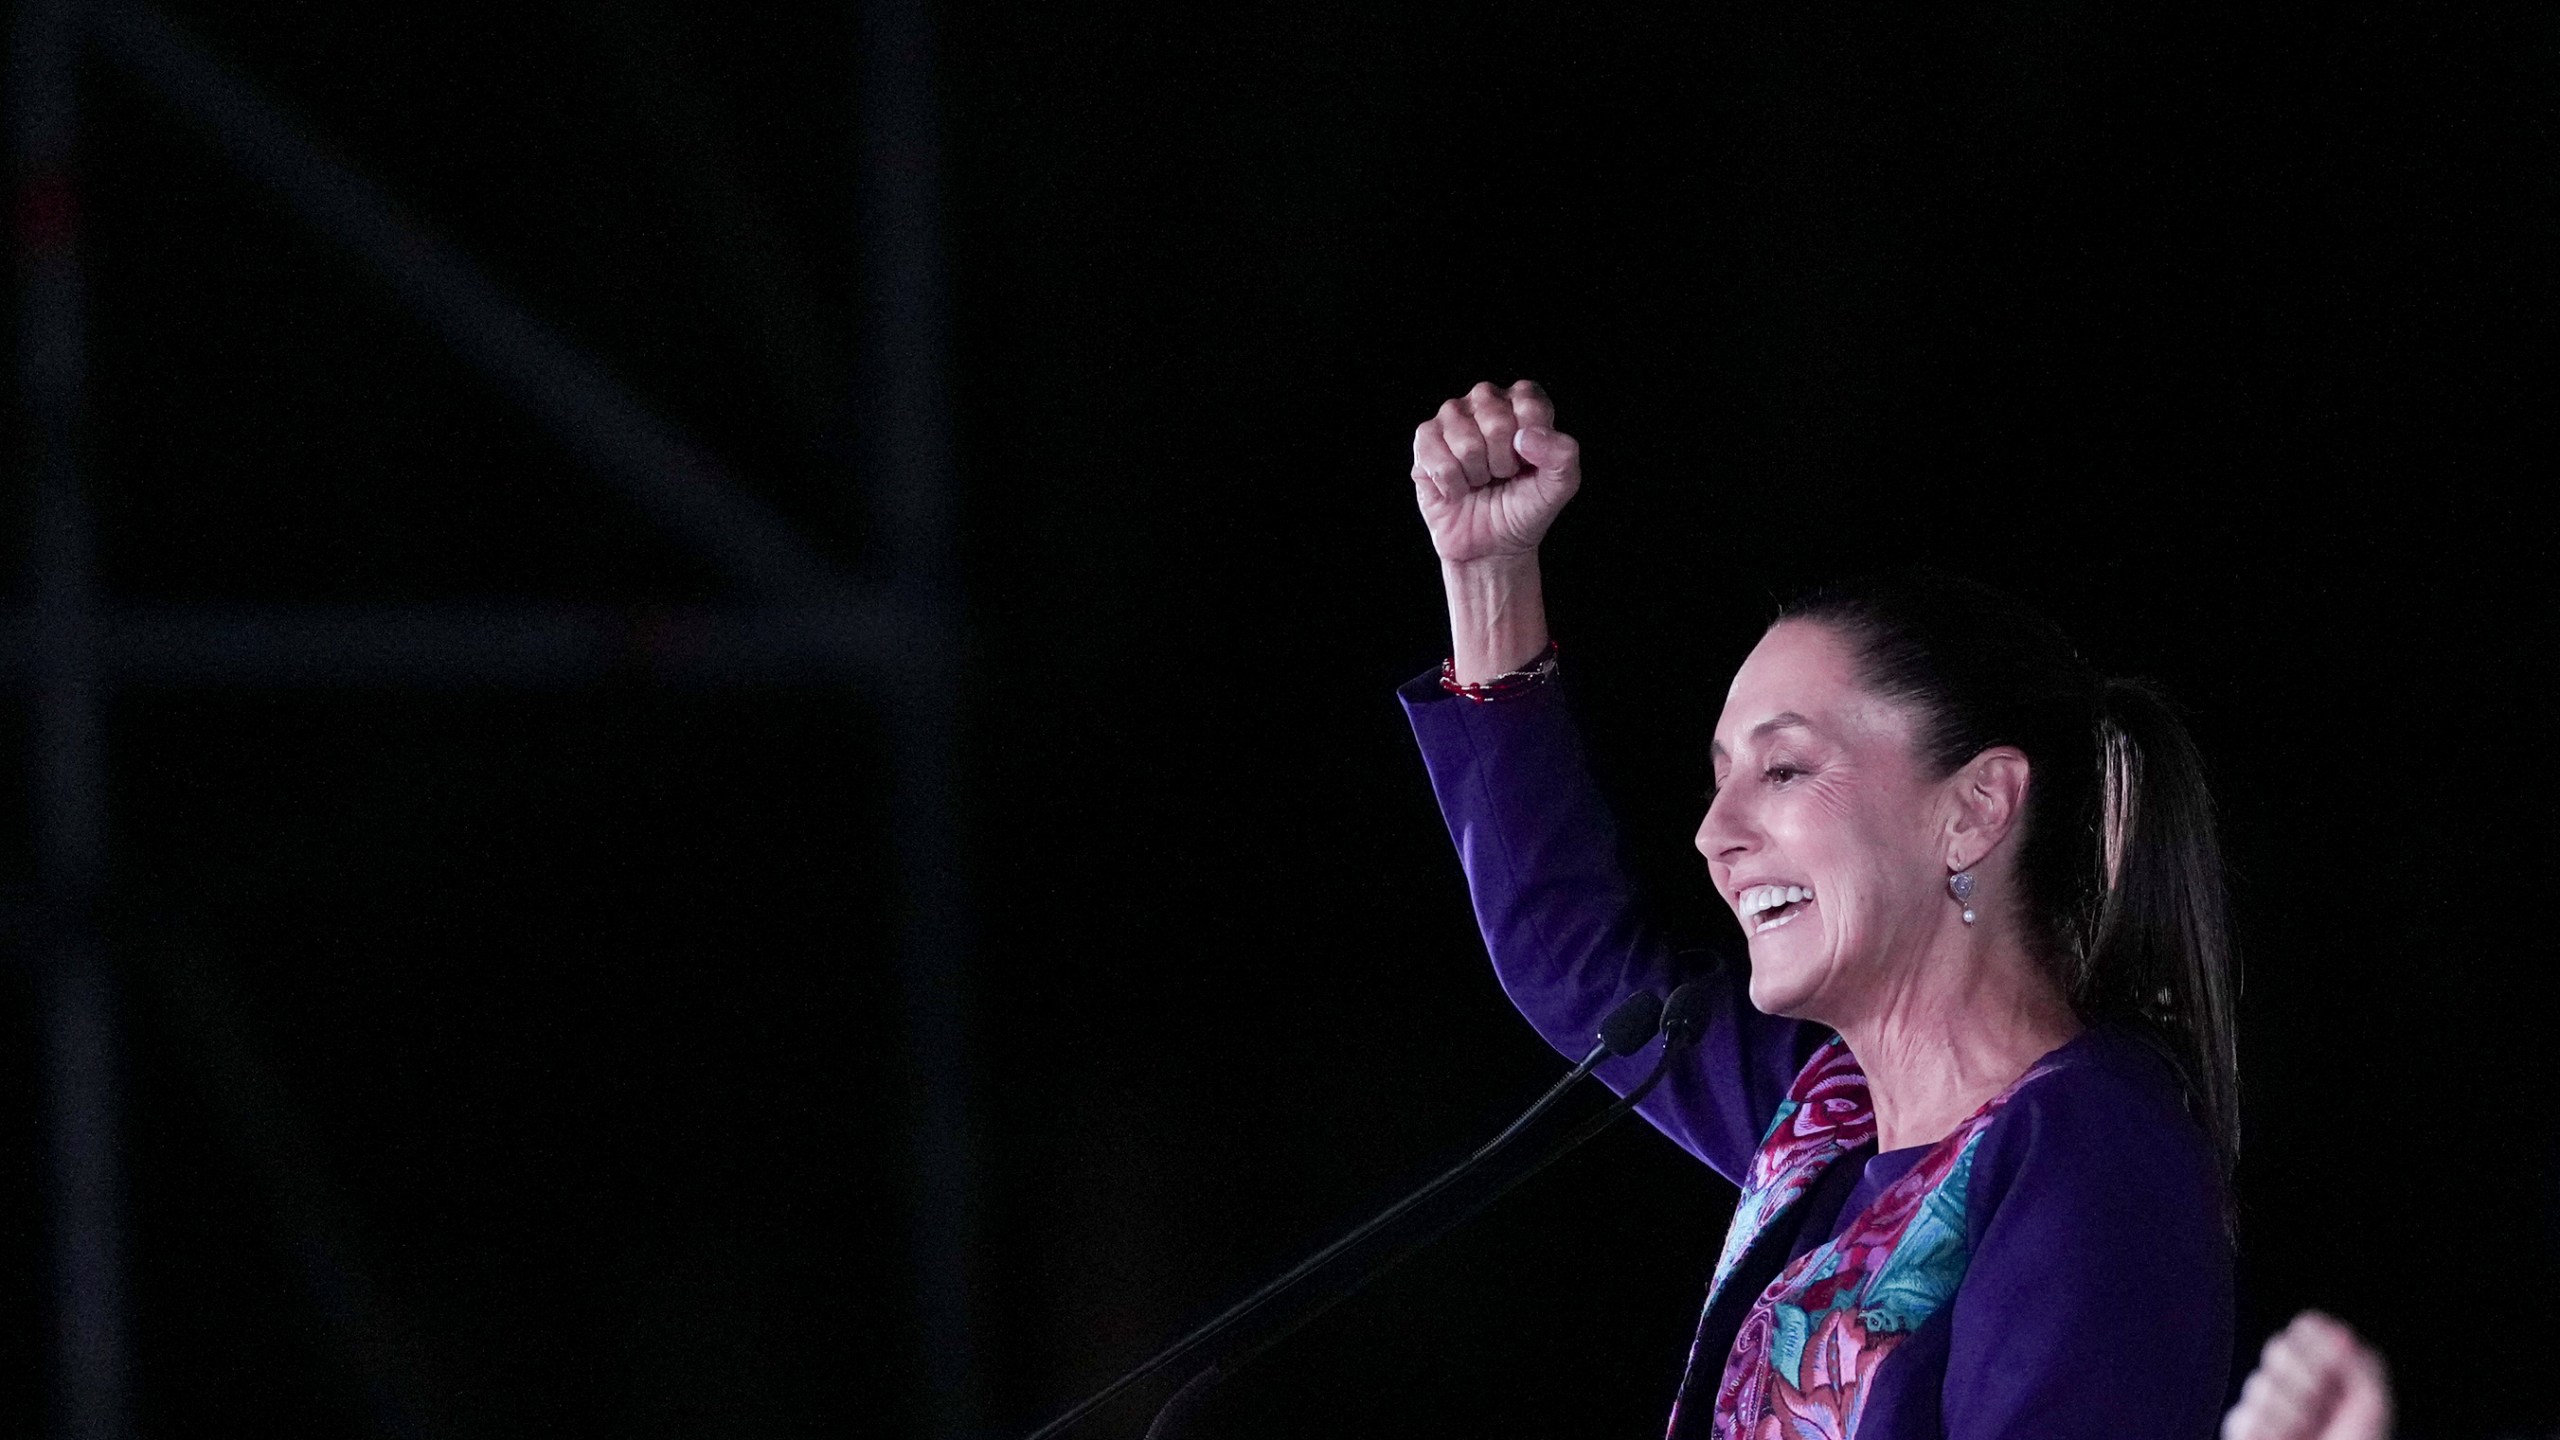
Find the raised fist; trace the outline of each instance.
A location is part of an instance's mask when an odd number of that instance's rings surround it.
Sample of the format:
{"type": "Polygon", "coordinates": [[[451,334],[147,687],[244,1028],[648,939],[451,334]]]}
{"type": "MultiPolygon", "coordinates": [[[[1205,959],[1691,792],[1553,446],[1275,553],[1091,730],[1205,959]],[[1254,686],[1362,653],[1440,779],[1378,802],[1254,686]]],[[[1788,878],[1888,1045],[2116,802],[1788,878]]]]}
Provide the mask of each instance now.
{"type": "Polygon", "coordinates": [[[1447,402],[1414,432],[1412,474],[1419,506],[1441,559],[1454,564],[1534,553],[1554,518],[1580,486],[1578,444],[1554,428],[1553,406],[1535,382],[1520,380],[1504,390],[1481,382],[1464,396],[1447,402]]]}

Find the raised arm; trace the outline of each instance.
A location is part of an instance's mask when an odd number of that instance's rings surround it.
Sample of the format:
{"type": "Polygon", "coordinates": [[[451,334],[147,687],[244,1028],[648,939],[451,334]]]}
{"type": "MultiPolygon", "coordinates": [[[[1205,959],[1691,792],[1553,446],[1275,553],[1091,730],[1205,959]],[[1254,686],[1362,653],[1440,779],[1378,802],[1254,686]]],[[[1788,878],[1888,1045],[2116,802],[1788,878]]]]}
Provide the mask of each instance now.
{"type": "MultiPolygon", "coordinates": [[[[1620,862],[1615,824],[1593,781],[1561,690],[1549,683],[1483,703],[1452,695],[1428,675],[1405,688],[1403,698],[1469,881],[1478,922],[1504,990],[1551,1045],[1578,1058],[1599,1018],[1626,993],[1643,987],[1662,993],[1691,978],[1711,983],[1718,1001],[1710,1028],[1690,1060],[1640,1108],[1656,1127],[1737,1182],[1761,1133],[1820,1031],[1754,1011],[1747,998],[1747,972],[1736,957],[1677,953],[1643,908],[1620,862]]],[[[1538,561],[1538,544],[1580,482],[1578,446],[1554,427],[1553,409],[1536,385],[1523,381],[1504,390],[1481,384],[1416,430],[1413,474],[1418,502],[1441,561],[1450,606],[1455,680],[1478,685],[1536,660],[1548,647],[1538,561]]],[[[1650,1068],[1651,1053],[1603,1067],[1602,1078],[1623,1091],[1650,1068]]]]}

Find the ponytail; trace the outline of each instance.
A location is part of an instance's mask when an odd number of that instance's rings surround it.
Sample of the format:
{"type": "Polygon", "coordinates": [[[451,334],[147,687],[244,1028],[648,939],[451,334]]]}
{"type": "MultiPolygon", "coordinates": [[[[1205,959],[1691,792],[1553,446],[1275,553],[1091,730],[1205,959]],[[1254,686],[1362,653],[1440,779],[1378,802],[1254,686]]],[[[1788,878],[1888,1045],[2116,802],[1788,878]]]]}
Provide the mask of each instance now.
{"type": "Polygon", "coordinates": [[[2146,1032],[2173,1056],[2191,1092],[2191,1107],[2212,1140],[2226,1177],[2237,1162],[2240,1137],[2236,1040],[2237,965],[2231,946],[2222,859],[2200,755],[2181,719],[2154,690],[2138,682],[2118,679],[2101,686],[2096,727],[2100,827],[2098,864],[2104,887],[2073,1000],[2088,1018],[2117,1020],[2146,1032]]]}
{"type": "Polygon", "coordinates": [[[2200,756],[2183,722],[2159,694],[2139,682],[2102,679],[2049,620],[1990,586],[1930,571],[1907,571],[1814,592],[1782,609],[1779,619],[1804,619],[1837,629],[1854,647],[1865,687],[1910,709],[1921,760],[1945,776],[1993,746],[2014,746],[2028,756],[2031,778],[2015,870],[2028,939],[2086,1023],[2115,1025],[2151,1043],[2182,1077],[2194,1120],[2207,1132],[2228,1181],[2240,1148],[2235,1010],[2237,982],[2220,851],[2200,756]]]}

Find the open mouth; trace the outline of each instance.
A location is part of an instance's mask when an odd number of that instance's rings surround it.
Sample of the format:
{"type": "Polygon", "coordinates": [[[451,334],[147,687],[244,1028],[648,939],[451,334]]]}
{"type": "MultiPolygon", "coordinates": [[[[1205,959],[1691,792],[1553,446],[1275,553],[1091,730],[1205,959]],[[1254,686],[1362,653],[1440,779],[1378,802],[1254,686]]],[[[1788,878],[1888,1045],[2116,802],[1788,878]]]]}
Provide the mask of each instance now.
{"type": "Polygon", "coordinates": [[[1804,886],[1771,884],[1751,887],[1738,897],[1737,910],[1746,928],[1753,934],[1767,933],[1790,923],[1811,908],[1815,897],[1812,889],[1804,886]]]}

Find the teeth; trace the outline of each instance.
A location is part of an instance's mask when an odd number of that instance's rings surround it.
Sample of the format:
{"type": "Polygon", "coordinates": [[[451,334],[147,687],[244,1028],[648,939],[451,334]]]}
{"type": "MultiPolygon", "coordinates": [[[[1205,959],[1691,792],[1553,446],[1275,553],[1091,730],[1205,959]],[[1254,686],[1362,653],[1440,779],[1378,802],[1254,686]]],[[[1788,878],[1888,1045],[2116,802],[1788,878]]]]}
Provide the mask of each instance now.
{"type": "Polygon", "coordinates": [[[1746,920],[1777,906],[1814,899],[1814,891],[1807,887],[1788,885],[1763,885],[1753,887],[1742,894],[1738,907],[1746,920]]]}

